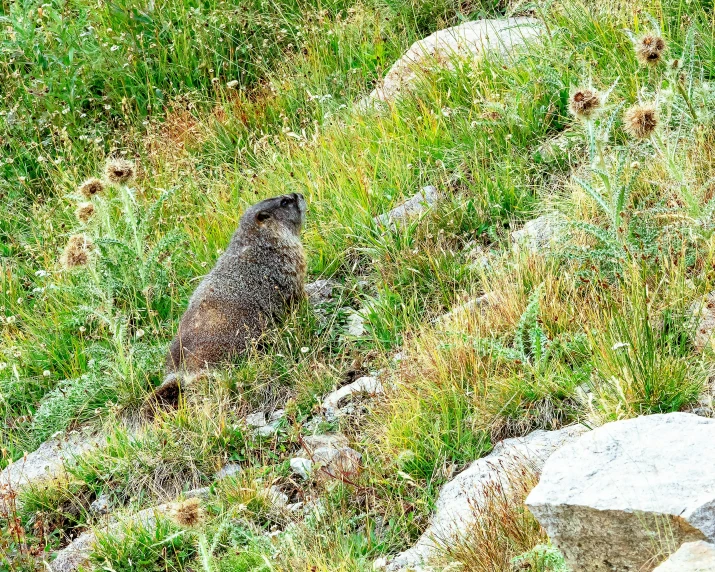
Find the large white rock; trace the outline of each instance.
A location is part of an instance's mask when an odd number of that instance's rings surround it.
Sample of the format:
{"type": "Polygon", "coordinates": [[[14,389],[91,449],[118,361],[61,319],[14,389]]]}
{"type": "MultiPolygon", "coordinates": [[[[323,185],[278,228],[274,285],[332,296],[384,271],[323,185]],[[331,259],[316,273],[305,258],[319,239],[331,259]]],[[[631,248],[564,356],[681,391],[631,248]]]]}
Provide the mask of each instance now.
{"type": "Polygon", "coordinates": [[[669,559],[655,569],[655,572],[711,572],[715,571],[715,545],[704,541],[697,541],[683,544],[669,559]]]}
{"type": "Polygon", "coordinates": [[[414,546],[396,557],[387,567],[392,571],[418,569],[426,565],[438,546],[438,542],[458,535],[474,522],[474,515],[472,507],[483,499],[485,487],[497,480],[507,487],[510,469],[527,465],[537,471],[542,467],[546,459],[558,448],[574,439],[587,429],[582,426],[575,426],[556,431],[535,431],[525,437],[505,440],[497,444],[491,454],[474,462],[470,466],[442,488],[429,526],[414,546]]]}
{"type": "Polygon", "coordinates": [[[378,216],[374,217],[374,222],[379,225],[386,226],[394,225],[395,223],[407,221],[422,214],[435,204],[439,197],[436,187],[429,185],[424,187],[417,193],[405,201],[388,212],[378,216]]]}
{"type": "Polygon", "coordinates": [[[414,43],[404,55],[390,68],[381,84],[370,95],[367,101],[392,101],[416,79],[422,72],[437,67],[452,69],[455,58],[477,58],[490,51],[499,52],[505,55],[511,52],[515,47],[520,46],[540,36],[543,30],[537,19],[523,17],[500,19],[486,19],[469,22],[450,28],[438,31],[425,38],[414,43]]]}
{"type": "Polygon", "coordinates": [[[715,421],[685,413],[671,413],[609,423],[587,434],[556,452],[546,463],[539,483],[527,498],[526,503],[575,572],[624,571],[650,571],[656,566],[659,556],[670,552],[684,542],[715,538],[715,421]]]}

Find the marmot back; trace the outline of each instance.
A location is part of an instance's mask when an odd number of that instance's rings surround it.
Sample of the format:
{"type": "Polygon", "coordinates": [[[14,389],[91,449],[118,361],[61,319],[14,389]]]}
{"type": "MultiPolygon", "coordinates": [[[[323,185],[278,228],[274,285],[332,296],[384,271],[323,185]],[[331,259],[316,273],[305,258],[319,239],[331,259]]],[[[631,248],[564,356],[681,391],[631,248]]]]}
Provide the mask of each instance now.
{"type": "Polygon", "coordinates": [[[192,295],[187,309],[180,322],[177,334],[171,345],[166,365],[167,374],[183,372],[194,373],[227,360],[244,351],[263,334],[267,325],[284,316],[292,303],[303,298],[306,267],[305,257],[300,238],[300,232],[305,218],[306,204],[302,195],[296,193],[263,200],[246,210],[226,250],[192,295]]]}

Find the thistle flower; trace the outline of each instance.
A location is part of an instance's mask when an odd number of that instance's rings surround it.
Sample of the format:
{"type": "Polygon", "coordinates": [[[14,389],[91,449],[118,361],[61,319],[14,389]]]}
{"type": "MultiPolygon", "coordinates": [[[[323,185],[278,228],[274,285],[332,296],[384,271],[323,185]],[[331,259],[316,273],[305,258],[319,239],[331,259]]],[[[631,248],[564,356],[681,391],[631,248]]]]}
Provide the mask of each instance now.
{"type": "Polygon", "coordinates": [[[69,269],[85,265],[89,262],[89,256],[94,246],[90,238],[83,235],[74,235],[69,239],[67,244],[61,257],[61,262],[64,267],[69,269]]]}
{"type": "Polygon", "coordinates": [[[78,205],[77,209],[75,210],[75,214],[79,221],[85,223],[91,219],[95,213],[95,207],[93,203],[89,202],[85,202],[78,205]]]}
{"type": "Polygon", "coordinates": [[[588,119],[597,112],[601,104],[600,98],[597,92],[586,89],[580,89],[571,96],[569,103],[569,109],[574,116],[580,119],[588,119]]]}
{"type": "Polygon", "coordinates": [[[662,59],[663,54],[667,47],[665,40],[662,37],[649,34],[639,39],[635,45],[635,49],[638,60],[644,65],[651,66],[657,65],[662,59]]]}
{"type": "Polygon", "coordinates": [[[105,173],[107,178],[111,183],[118,184],[124,184],[130,181],[135,175],[135,166],[133,162],[120,158],[115,158],[107,161],[105,168],[105,173]]]}
{"type": "Polygon", "coordinates": [[[104,191],[104,183],[100,179],[96,178],[91,178],[86,180],[79,186],[78,190],[81,194],[87,198],[91,198],[95,195],[104,191]]]}
{"type": "Polygon", "coordinates": [[[658,120],[656,108],[654,104],[645,104],[643,105],[636,105],[626,110],[624,116],[625,130],[633,137],[637,139],[646,139],[653,133],[658,124],[658,120]]]}
{"type": "Polygon", "coordinates": [[[174,503],[174,504],[171,508],[170,515],[172,519],[181,526],[188,527],[194,527],[203,522],[204,514],[199,498],[191,498],[181,502],[174,503]]]}

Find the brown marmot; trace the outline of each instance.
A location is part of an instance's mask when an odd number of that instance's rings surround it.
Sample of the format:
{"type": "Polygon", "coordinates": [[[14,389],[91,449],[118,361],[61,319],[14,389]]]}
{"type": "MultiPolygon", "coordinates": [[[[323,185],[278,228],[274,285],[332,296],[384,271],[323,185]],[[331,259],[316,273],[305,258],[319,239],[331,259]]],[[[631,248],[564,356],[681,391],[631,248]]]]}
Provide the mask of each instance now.
{"type": "Polygon", "coordinates": [[[194,374],[210,368],[247,350],[264,332],[268,325],[284,316],[292,303],[303,299],[306,262],[299,234],[305,219],[306,203],[302,194],[294,193],[264,200],[248,208],[240,219],[239,225],[226,250],[192,295],[187,309],[181,319],[177,334],[170,347],[166,362],[167,378],[154,394],[159,401],[175,402],[178,395],[178,383],[183,374],[194,374]]]}

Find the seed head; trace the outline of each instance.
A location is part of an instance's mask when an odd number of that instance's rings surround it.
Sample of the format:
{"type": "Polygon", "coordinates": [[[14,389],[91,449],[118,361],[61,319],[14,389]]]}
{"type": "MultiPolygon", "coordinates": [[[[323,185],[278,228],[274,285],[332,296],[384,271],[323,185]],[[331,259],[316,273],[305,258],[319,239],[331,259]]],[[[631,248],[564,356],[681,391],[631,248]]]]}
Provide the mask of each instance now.
{"type": "Polygon", "coordinates": [[[625,130],[633,137],[637,139],[646,139],[653,133],[658,124],[657,110],[654,104],[646,104],[642,105],[636,105],[625,111],[624,118],[625,130]]]}
{"type": "Polygon", "coordinates": [[[115,158],[107,161],[105,168],[105,173],[108,180],[115,184],[125,184],[131,180],[135,175],[135,166],[133,162],[120,158],[115,158]]]}
{"type": "Polygon", "coordinates": [[[600,98],[597,92],[586,89],[576,91],[571,97],[569,104],[569,109],[574,116],[581,119],[588,119],[597,112],[601,104],[600,98]]]}
{"type": "Polygon", "coordinates": [[[170,512],[171,517],[178,525],[186,527],[194,527],[200,524],[204,518],[204,512],[198,498],[191,498],[182,502],[178,502],[173,505],[170,512]]]}
{"type": "Polygon", "coordinates": [[[69,239],[67,244],[61,257],[61,262],[64,267],[68,269],[74,268],[80,266],[86,265],[89,261],[90,254],[94,247],[91,239],[84,235],[74,235],[69,239]]]}
{"type": "Polygon", "coordinates": [[[90,202],[80,203],[74,213],[80,222],[85,223],[91,219],[95,213],[95,207],[93,203],[90,202]]]}
{"type": "Polygon", "coordinates": [[[639,39],[636,43],[635,48],[637,57],[641,64],[649,66],[656,66],[662,59],[662,57],[667,47],[665,40],[661,37],[648,34],[639,39]]]}
{"type": "Polygon", "coordinates": [[[104,191],[104,183],[100,179],[96,178],[90,178],[83,182],[77,190],[86,198],[91,198],[95,195],[104,191]]]}

